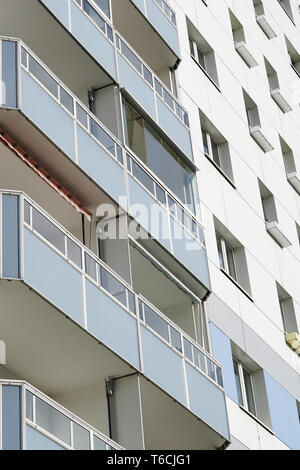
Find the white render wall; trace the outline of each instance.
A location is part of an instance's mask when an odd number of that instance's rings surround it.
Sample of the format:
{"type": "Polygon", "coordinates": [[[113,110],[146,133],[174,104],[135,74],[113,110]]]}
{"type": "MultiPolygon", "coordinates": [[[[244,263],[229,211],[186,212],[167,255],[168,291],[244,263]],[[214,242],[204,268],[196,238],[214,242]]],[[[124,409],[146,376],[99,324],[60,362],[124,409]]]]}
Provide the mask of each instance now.
{"type": "MultiPolygon", "coordinates": [[[[295,222],[300,225],[300,197],[287,180],[280,144],[279,134],[293,150],[295,159],[300,166],[300,79],[290,65],[284,34],[300,54],[300,17],[298,0],[291,0],[296,27],[276,0],[263,0],[265,13],[278,37],[269,40],[257,24],[252,0],[207,0],[208,7],[200,0],[169,0],[176,13],[180,40],[182,60],[177,72],[179,98],[189,112],[191,129],[196,164],[199,168],[198,181],[203,221],[206,232],[206,240],[213,293],[218,297],[247,325],[284,361],[284,367],[300,374],[300,359],[285,343],[283,328],[276,286],[276,280],[294,300],[295,312],[300,327],[300,247],[295,222]],[[239,241],[245,247],[252,294],[253,303],[220,271],[216,243],[213,215],[218,218],[239,241]],[[235,189],[226,180],[203,155],[198,108],[202,111],[229,142],[235,189]],[[190,56],[186,20],[186,15],[215,52],[221,94],[190,56]],[[266,231],[258,183],[258,177],[275,197],[280,228],[293,245],[282,250],[266,231]],[[258,106],[263,133],[275,149],[265,154],[249,134],[242,89],[246,91],[258,106]],[[244,28],[247,46],[259,65],[250,69],[235,51],[228,9],[239,19],[244,28]],[[270,95],[269,85],[265,68],[264,56],[278,73],[280,89],[293,111],[284,115],[270,95]]],[[[229,406],[229,418],[232,435],[248,448],[286,448],[283,444],[264,429],[231,402],[229,406]]],[[[294,396],[300,399],[300,376],[298,375],[298,391],[293,384],[283,381],[279,371],[276,379],[294,396]]],[[[228,327],[227,334],[234,340],[235,332],[228,327]]]]}

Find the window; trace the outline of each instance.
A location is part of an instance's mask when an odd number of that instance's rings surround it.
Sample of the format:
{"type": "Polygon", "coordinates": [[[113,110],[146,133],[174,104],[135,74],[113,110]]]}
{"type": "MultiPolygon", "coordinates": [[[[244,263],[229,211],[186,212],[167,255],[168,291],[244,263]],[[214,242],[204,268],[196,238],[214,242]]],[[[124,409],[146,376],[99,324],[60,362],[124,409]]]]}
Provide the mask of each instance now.
{"type": "Polygon", "coordinates": [[[225,139],[220,133],[206,117],[200,110],[200,120],[202,125],[202,129],[203,151],[205,156],[209,158],[217,169],[226,177],[229,182],[233,184],[233,174],[231,162],[229,144],[225,139]]]}
{"type": "Polygon", "coordinates": [[[190,50],[191,56],[198,64],[201,68],[209,77],[218,88],[219,84],[216,63],[214,51],[208,43],[191,22],[187,18],[187,25],[188,29],[190,50]]]}
{"type": "Polygon", "coordinates": [[[259,112],[258,108],[256,104],[248,94],[243,89],[243,95],[246,113],[249,127],[249,131],[251,136],[265,153],[270,151],[274,149],[264,134],[261,124],[259,112]]]}
{"type": "Polygon", "coordinates": [[[253,383],[252,374],[247,368],[242,365],[242,363],[235,359],[233,359],[235,380],[238,398],[238,403],[255,416],[257,416],[257,412],[256,407],[255,400],[253,383]]]}
{"type": "Polygon", "coordinates": [[[235,259],[234,250],[221,236],[217,234],[216,237],[217,237],[217,241],[218,253],[220,263],[220,267],[224,270],[236,281],[237,281],[237,276],[235,264],[235,259]]]}
{"type": "Polygon", "coordinates": [[[300,246],[300,224],[299,226],[296,222],[296,225],[297,236],[298,242],[300,246]]]}
{"type": "Polygon", "coordinates": [[[234,283],[241,291],[251,299],[251,289],[248,271],[245,247],[244,248],[241,244],[228,230],[215,216],[214,221],[216,236],[216,242],[218,258],[220,268],[234,283]]]}
{"type": "Polygon", "coordinates": [[[293,16],[292,9],[291,5],[290,0],[278,0],[279,3],[282,7],[291,20],[294,22],[293,16]]]}
{"type": "Polygon", "coordinates": [[[270,92],[272,98],[283,112],[286,113],[291,111],[292,109],[282,94],[279,83],[278,74],[266,58],[264,58],[265,66],[269,84],[270,92]]]}
{"type": "Polygon", "coordinates": [[[128,102],[123,97],[123,106],[125,133],[126,144],[146,166],[150,168],[160,179],[193,213],[197,213],[196,206],[197,194],[196,177],[195,173],[179,156],[159,134],[149,122],[143,118],[141,114],[128,102]]]}
{"type": "Polygon", "coordinates": [[[291,296],[277,283],[276,283],[278,298],[280,309],[283,327],[284,333],[287,334],[297,332],[298,334],[298,327],[295,312],[293,300],[291,296]]]}
{"type": "MultiPolygon", "coordinates": [[[[266,225],[266,230],[278,244],[281,248],[285,248],[291,245],[290,241],[287,238],[282,230],[280,221],[278,216],[277,203],[273,195],[265,185],[258,179],[259,188],[261,199],[264,217],[266,225]]],[[[278,209],[280,209],[279,205],[278,209]]]]}
{"type": "Polygon", "coordinates": [[[298,52],[288,39],[285,37],[288,55],[289,55],[289,59],[292,67],[297,74],[298,75],[300,76],[300,55],[298,52]]]}
{"type": "Polygon", "coordinates": [[[298,170],[299,165],[292,150],[286,142],[280,137],[280,143],[283,159],[287,180],[293,187],[297,192],[300,195],[300,182],[298,170]]]}
{"type": "Polygon", "coordinates": [[[257,66],[258,64],[248,48],[246,44],[246,40],[243,26],[242,25],[234,14],[229,10],[230,19],[235,48],[236,51],[247,65],[250,68],[257,66]]]}
{"type": "Polygon", "coordinates": [[[253,3],[255,11],[256,20],[258,24],[262,30],[268,38],[268,39],[272,39],[276,37],[276,34],[265,13],[264,6],[261,0],[253,0],[253,3]]]}

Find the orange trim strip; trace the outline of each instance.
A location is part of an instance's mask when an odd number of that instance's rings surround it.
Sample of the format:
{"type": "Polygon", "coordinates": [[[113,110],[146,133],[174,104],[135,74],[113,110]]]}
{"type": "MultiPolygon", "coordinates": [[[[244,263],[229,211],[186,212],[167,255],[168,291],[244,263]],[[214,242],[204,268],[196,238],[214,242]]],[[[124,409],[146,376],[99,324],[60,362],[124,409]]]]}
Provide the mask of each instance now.
{"type": "Polygon", "coordinates": [[[71,195],[71,193],[54,178],[33,158],[20,146],[13,141],[13,139],[0,128],[0,140],[5,146],[28,166],[40,177],[50,186],[55,190],[68,202],[79,212],[83,214],[91,221],[93,215],[83,205],[78,199],[71,195]]]}

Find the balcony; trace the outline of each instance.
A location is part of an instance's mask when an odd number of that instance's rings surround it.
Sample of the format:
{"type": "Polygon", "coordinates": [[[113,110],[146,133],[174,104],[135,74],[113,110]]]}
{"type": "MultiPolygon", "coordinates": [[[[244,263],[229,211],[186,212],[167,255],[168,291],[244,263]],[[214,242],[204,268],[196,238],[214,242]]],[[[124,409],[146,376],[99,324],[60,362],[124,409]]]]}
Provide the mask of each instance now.
{"type": "Polygon", "coordinates": [[[173,96],[164,84],[148,67],[124,39],[117,32],[116,39],[117,59],[120,85],[129,97],[133,99],[138,106],[147,113],[158,126],[168,139],[171,140],[184,155],[193,161],[193,154],[190,133],[188,115],[177,99],[173,96]]]}
{"type": "MultiPolygon", "coordinates": [[[[186,437],[182,435],[180,426],[174,430],[170,422],[164,424],[165,434],[172,433],[180,448],[212,448],[219,447],[229,439],[228,426],[221,370],[219,364],[192,339],[147,301],[136,293],[115,273],[38,206],[22,194],[4,192],[1,197],[2,217],[2,252],[0,289],[4,308],[1,312],[0,321],[1,337],[9,347],[7,370],[9,374],[30,376],[30,381],[54,397],[64,397],[59,403],[69,402],[71,393],[78,388],[78,380],[86,385],[88,391],[92,381],[101,378],[126,376],[135,373],[140,377],[143,389],[142,404],[148,414],[145,434],[148,440],[145,445],[155,441],[156,427],[153,422],[154,416],[159,422],[164,412],[161,406],[172,409],[172,415],[175,421],[185,420],[193,431],[193,437],[187,432],[186,437]],[[148,412],[149,397],[153,396],[157,405],[152,414],[148,412]],[[43,344],[43,358],[37,357],[36,344],[43,344]],[[20,325],[18,331],[11,327],[11,323],[20,325]],[[6,279],[13,281],[7,284],[6,279]]],[[[73,405],[72,411],[97,428],[102,430],[92,409],[83,410],[73,397],[71,401],[73,405]]],[[[160,445],[168,446],[163,439],[160,445]]],[[[118,441],[122,446],[126,443],[118,441]]]]}
{"type": "Polygon", "coordinates": [[[180,52],[178,34],[175,14],[168,4],[166,0],[128,0],[122,1],[116,0],[112,0],[112,8],[114,24],[118,31],[132,44],[134,48],[141,55],[146,58],[151,67],[158,70],[167,65],[172,68],[180,56],[180,52]]]}
{"type": "MultiPolygon", "coordinates": [[[[49,171],[77,193],[81,192],[80,188],[91,184],[83,181],[83,172],[91,178],[115,201],[119,202],[120,198],[126,194],[124,178],[122,149],[120,143],[100,121],[69,91],[38,59],[23,43],[10,40],[2,40],[0,45],[5,56],[3,62],[2,77],[4,85],[2,101],[2,107],[0,111],[0,125],[21,145],[30,150],[49,171]]],[[[86,197],[86,191],[82,191],[82,198],[86,197]]]]}
{"type": "Polygon", "coordinates": [[[22,381],[0,380],[0,402],[2,406],[0,415],[2,419],[0,436],[1,450],[124,450],[119,445],[68,411],[43,393],[27,383],[22,381]]]}
{"type": "Polygon", "coordinates": [[[274,30],[270,24],[265,14],[264,13],[256,16],[256,20],[258,24],[263,31],[269,39],[273,39],[273,38],[277,37],[277,36],[274,30]]]}
{"type": "Polygon", "coordinates": [[[280,246],[282,248],[286,248],[292,245],[291,244],[291,243],[285,235],[280,227],[280,226],[277,220],[273,220],[275,221],[266,222],[266,229],[267,231],[272,237],[280,246]]]}
{"type": "MultiPolygon", "coordinates": [[[[192,212],[182,205],[172,193],[164,188],[161,184],[132,153],[127,152],[127,163],[129,198],[130,204],[127,211],[148,233],[154,240],[158,240],[165,250],[174,256],[171,257],[161,251],[146,234],[138,239],[138,243],[144,246],[153,256],[163,260],[164,265],[201,298],[205,296],[210,289],[210,281],[204,235],[204,231],[192,212]],[[146,221],[143,214],[138,214],[136,210],[142,204],[147,210],[148,217],[146,221]],[[175,265],[174,258],[180,262],[175,265]]],[[[137,238],[132,235],[131,239],[137,238]]]]}
{"type": "MultiPolygon", "coordinates": [[[[160,201],[148,195],[134,179],[135,175],[124,172],[124,151],[119,142],[101,122],[49,70],[38,59],[23,43],[12,40],[2,40],[0,44],[3,50],[3,69],[2,76],[5,86],[0,113],[0,124],[17,143],[30,150],[42,165],[60,180],[89,206],[96,206],[105,200],[120,203],[122,208],[132,213],[126,203],[126,178],[128,178],[132,204],[144,201],[151,212],[151,204],[161,209],[160,201]],[[15,59],[9,63],[10,56],[15,59]]],[[[170,220],[170,230],[165,238],[158,238],[164,248],[170,252],[180,265],[174,265],[174,259],[164,259],[185,283],[187,277],[192,277],[185,271],[189,269],[195,279],[188,280],[199,289],[199,282],[204,285],[201,295],[201,299],[210,287],[203,231],[192,214],[188,215],[179,204],[177,210],[173,196],[167,197],[166,189],[161,189],[166,201],[178,212],[178,217],[170,216],[170,209],[164,220],[170,220]],[[180,212],[187,214],[185,218],[187,231],[180,221],[180,212]],[[188,251],[185,245],[190,245],[188,251]]],[[[173,119],[187,130],[186,127],[172,111],[168,109],[173,119]]],[[[152,91],[161,107],[167,109],[168,105],[152,91]]],[[[160,256],[165,257],[165,253],[161,251],[160,256]]],[[[164,188],[159,182],[157,187],[164,188]]],[[[162,213],[166,210],[162,206],[162,213]]]]}
{"type": "MultiPolygon", "coordinates": [[[[151,41],[146,42],[143,34],[143,44],[151,44],[152,58],[143,51],[139,51],[149,65],[146,65],[113,27],[111,23],[95,5],[86,0],[75,0],[60,2],[59,6],[52,0],[29,0],[25,13],[25,17],[15,21],[18,0],[13,0],[4,4],[3,25],[0,18],[0,25],[4,34],[8,36],[19,37],[43,60],[84,103],[88,103],[87,90],[95,89],[99,90],[109,85],[120,84],[155,121],[162,130],[188,158],[193,159],[188,119],[187,114],[178,101],[170,92],[171,86],[169,82],[169,68],[174,66],[174,60],[170,61],[165,56],[157,61],[158,53],[153,54],[153,50],[158,51],[159,47],[155,49],[151,41]],[[30,26],[31,18],[36,18],[37,29],[36,36],[32,34],[30,26]],[[41,41],[36,42],[36,37],[40,32],[41,41]],[[52,13],[53,17],[49,16],[47,9],[52,13]],[[55,51],[60,50],[59,58],[55,51]],[[68,67],[64,67],[67,61],[68,67]]],[[[172,23],[154,0],[149,1],[173,27],[172,23]]],[[[126,24],[122,16],[122,24],[126,24]]],[[[132,6],[133,10],[137,11],[136,7],[132,6]]]]}

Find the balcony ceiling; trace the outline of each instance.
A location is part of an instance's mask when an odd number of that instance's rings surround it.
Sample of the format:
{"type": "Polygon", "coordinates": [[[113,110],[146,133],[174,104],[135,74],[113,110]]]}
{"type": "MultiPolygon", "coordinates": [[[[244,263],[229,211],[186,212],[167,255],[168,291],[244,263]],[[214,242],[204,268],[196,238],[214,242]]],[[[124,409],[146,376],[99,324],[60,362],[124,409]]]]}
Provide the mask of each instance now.
{"type": "Polygon", "coordinates": [[[107,85],[113,82],[112,80],[70,34],[47,10],[38,0],[26,0],[26,8],[22,9],[22,15],[20,15],[20,0],[2,0],[1,4],[0,27],[1,35],[18,38],[24,42],[70,89],[79,95],[84,92],[90,87],[99,87],[107,85]]]}
{"type": "Polygon", "coordinates": [[[176,63],[177,57],[171,50],[138,9],[134,5],[130,0],[112,0],[112,6],[114,25],[121,34],[130,44],[142,58],[150,67],[152,70],[156,72],[167,67],[173,67],[176,63]]]}

